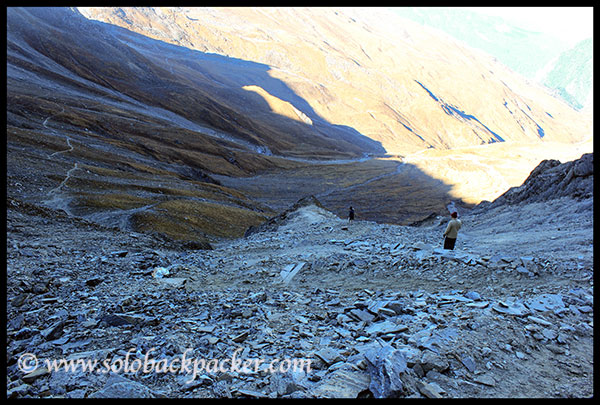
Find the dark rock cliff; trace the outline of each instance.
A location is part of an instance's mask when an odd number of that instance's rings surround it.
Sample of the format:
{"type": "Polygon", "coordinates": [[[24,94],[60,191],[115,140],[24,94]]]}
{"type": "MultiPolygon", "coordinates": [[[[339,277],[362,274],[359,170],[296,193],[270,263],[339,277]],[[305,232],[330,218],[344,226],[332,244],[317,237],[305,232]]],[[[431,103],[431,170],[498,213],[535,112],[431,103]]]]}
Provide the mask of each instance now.
{"type": "Polygon", "coordinates": [[[511,188],[492,202],[482,202],[478,207],[491,208],[503,205],[512,205],[522,203],[540,202],[565,197],[569,197],[581,200],[593,197],[593,174],[594,170],[593,153],[582,154],[580,159],[564,163],[557,160],[544,160],[535,168],[521,186],[511,188]]]}

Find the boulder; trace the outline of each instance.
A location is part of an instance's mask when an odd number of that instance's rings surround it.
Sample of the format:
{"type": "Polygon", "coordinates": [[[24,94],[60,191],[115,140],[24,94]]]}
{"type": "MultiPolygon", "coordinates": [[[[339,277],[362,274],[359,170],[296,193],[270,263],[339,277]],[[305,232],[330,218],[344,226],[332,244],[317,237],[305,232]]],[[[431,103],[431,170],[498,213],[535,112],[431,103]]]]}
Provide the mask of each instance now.
{"type": "Polygon", "coordinates": [[[406,391],[402,379],[399,377],[408,370],[405,354],[389,345],[387,345],[378,349],[372,348],[365,352],[365,357],[368,371],[371,378],[369,389],[375,398],[396,398],[405,396],[406,391]]]}

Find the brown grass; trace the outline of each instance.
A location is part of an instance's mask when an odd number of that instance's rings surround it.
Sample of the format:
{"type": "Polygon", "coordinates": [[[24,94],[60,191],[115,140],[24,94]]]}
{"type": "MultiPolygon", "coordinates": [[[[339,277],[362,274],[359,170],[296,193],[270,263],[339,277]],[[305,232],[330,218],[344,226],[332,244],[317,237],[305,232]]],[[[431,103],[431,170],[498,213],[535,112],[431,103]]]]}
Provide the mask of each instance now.
{"type": "Polygon", "coordinates": [[[210,203],[181,199],[163,202],[154,207],[153,212],[142,212],[132,215],[132,222],[135,229],[142,232],[147,231],[162,233],[176,240],[202,240],[208,235],[227,238],[241,237],[249,226],[261,224],[268,218],[264,215],[250,210],[210,203]]]}
{"type": "Polygon", "coordinates": [[[148,198],[144,198],[122,193],[108,193],[104,194],[79,192],[73,194],[76,196],[74,206],[77,208],[83,208],[95,211],[100,210],[115,210],[119,209],[126,210],[140,207],[154,203],[157,200],[148,198]]]}

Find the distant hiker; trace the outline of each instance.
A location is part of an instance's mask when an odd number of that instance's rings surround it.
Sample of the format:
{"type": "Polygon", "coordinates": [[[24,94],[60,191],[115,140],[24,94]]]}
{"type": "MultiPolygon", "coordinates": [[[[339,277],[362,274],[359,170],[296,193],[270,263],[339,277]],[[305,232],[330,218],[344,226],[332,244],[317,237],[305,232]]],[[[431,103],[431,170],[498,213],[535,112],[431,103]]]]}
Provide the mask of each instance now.
{"type": "Polygon", "coordinates": [[[457,212],[452,212],[451,216],[452,218],[448,224],[444,234],[445,239],[444,244],[444,249],[453,250],[454,248],[458,232],[462,225],[461,220],[457,219],[457,212]]]}
{"type": "Polygon", "coordinates": [[[355,214],[354,210],[352,206],[349,207],[348,220],[349,222],[353,220],[354,220],[355,214]]]}

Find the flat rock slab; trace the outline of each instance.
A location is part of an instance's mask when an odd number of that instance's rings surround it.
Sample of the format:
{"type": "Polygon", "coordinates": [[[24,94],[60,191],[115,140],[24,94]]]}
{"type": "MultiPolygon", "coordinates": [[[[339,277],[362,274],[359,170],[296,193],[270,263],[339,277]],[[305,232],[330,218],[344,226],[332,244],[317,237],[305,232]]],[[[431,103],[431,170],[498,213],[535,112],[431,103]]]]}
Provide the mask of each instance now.
{"type": "Polygon", "coordinates": [[[370,376],[363,371],[354,369],[349,364],[348,366],[337,370],[323,380],[317,387],[312,390],[312,394],[318,398],[357,398],[361,392],[368,390],[370,381],[370,376]]]}
{"type": "Polygon", "coordinates": [[[284,284],[288,285],[296,274],[304,267],[306,263],[304,262],[300,262],[300,263],[289,265],[284,268],[285,269],[281,271],[280,275],[284,284]]]}
{"type": "Polygon", "coordinates": [[[526,304],[530,309],[542,312],[546,311],[550,311],[566,307],[560,294],[543,294],[536,298],[531,300],[527,300],[526,304]]]}
{"type": "Polygon", "coordinates": [[[407,326],[399,324],[389,321],[385,321],[381,322],[378,322],[371,325],[364,330],[370,335],[380,335],[390,333],[399,333],[408,330],[407,326]]]}
{"type": "Polygon", "coordinates": [[[340,353],[336,350],[329,347],[326,347],[314,353],[317,356],[325,362],[328,366],[334,363],[342,360],[340,353]]]}
{"type": "Polygon", "coordinates": [[[171,288],[180,288],[184,286],[187,280],[186,278],[161,278],[155,280],[161,285],[171,288]]]}

